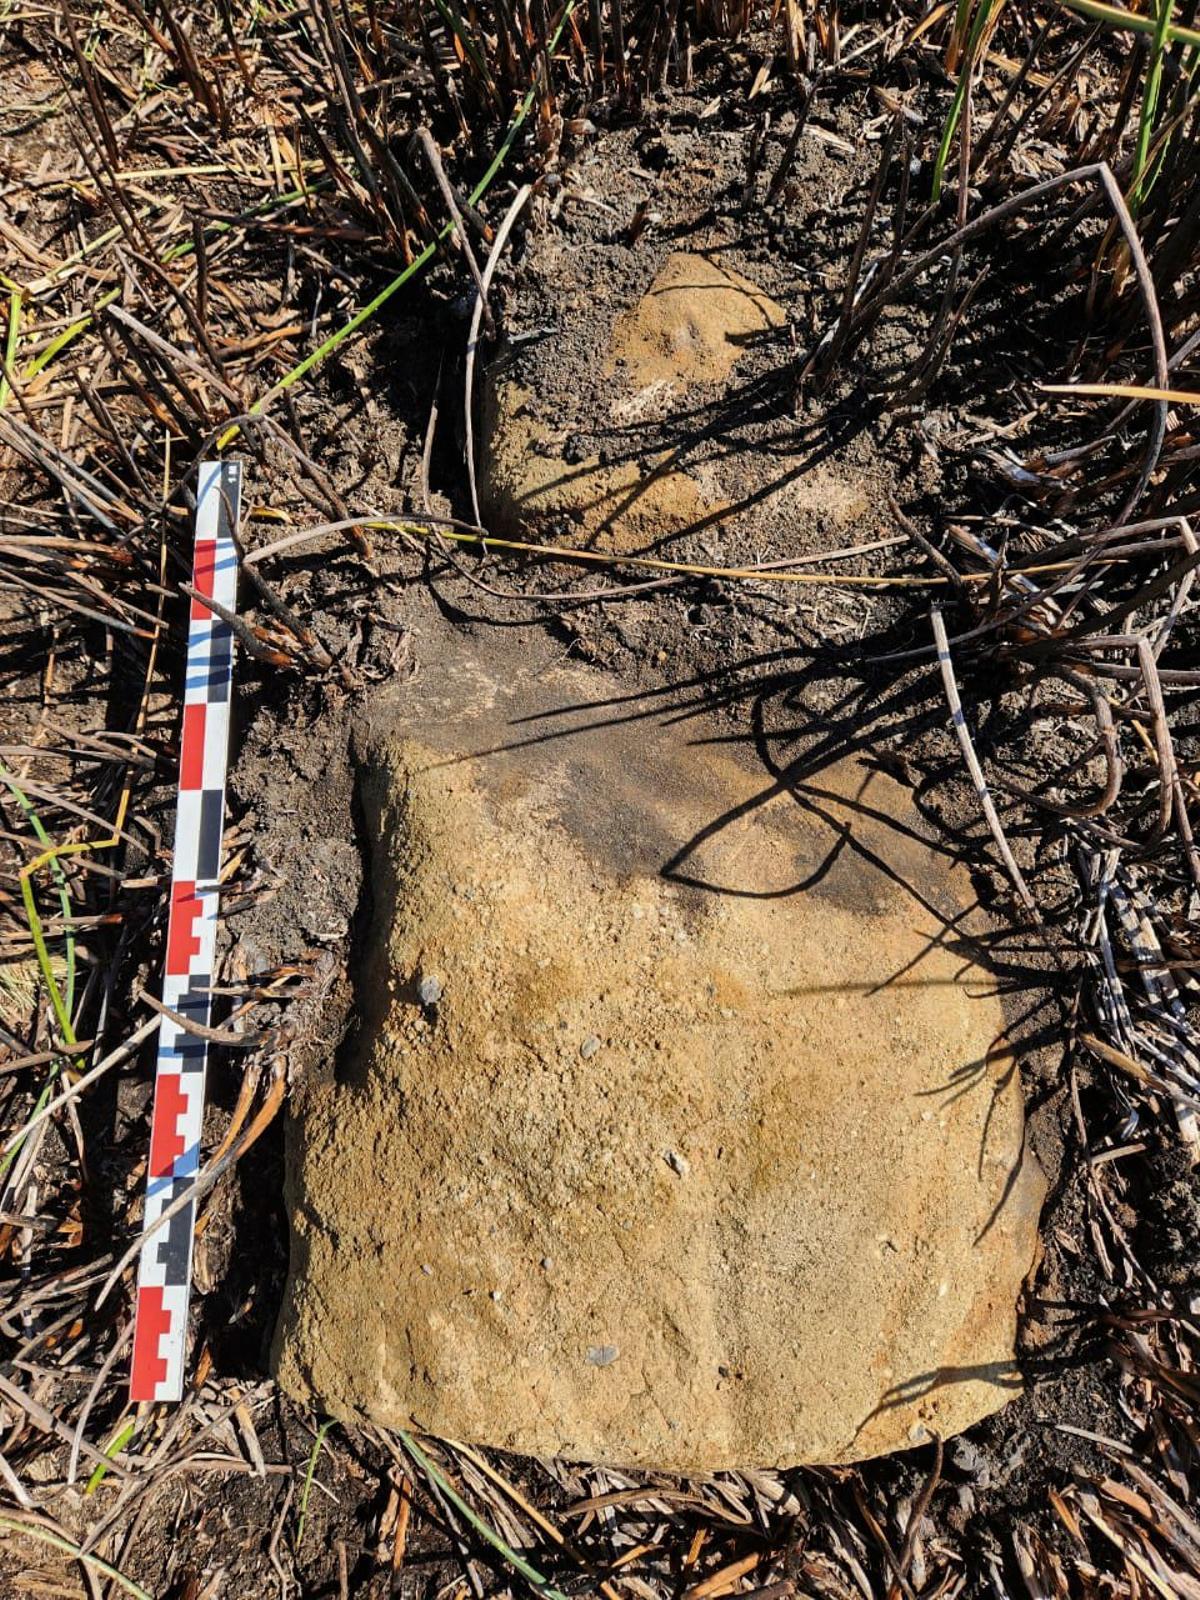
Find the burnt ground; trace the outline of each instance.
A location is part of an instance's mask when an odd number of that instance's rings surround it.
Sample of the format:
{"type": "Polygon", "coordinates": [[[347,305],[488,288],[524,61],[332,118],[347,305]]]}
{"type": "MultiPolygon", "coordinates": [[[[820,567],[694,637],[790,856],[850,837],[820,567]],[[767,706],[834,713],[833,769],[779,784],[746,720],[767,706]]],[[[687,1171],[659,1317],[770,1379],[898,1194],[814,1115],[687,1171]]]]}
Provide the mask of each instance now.
{"type": "MultiPolygon", "coordinates": [[[[736,462],[778,453],[801,486],[818,472],[851,496],[853,513],[834,517],[822,494],[795,497],[785,521],[756,507],[654,544],[656,557],[735,568],[903,538],[844,563],[857,574],[920,580],[913,588],[793,587],[714,576],[621,595],[646,572],[608,573],[448,546],[418,529],[367,529],[363,546],[337,531],[264,561],[261,569],[317,644],[289,664],[240,657],[231,776],[222,982],[247,988],[236,1025],[278,1027],[265,1052],[215,1051],[208,1118],[214,1146],[228,1127],[247,1073],[283,1074],[297,1106],[307,1077],[330,1067],[351,1028],[355,951],[370,907],[350,733],[381,690],[421,697],[421,669],[451,629],[487,657],[502,630],[606,670],[617,715],[704,714],[773,780],[795,786],[852,749],[904,780],[930,833],[962,851],[995,925],[993,962],[1011,977],[1033,1146],[1050,1179],[1041,1260],[1027,1292],[1019,1350],[1025,1389],[1004,1412],[948,1445],[935,1491],[931,1448],[846,1470],[748,1474],[686,1487],[690,1502],[652,1496],[630,1474],[508,1459],[494,1464],[548,1519],[578,1536],[567,1554],[469,1462],[448,1452],[445,1469],[503,1534],[569,1595],[607,1584],[640,1597],[681,1592],[749,1553],[759,1562],[715,1593],[785,1583],[796,1593],[973,1593],[1087,1589],[1114,1558],[1119,1586],[1132,1568],[1087,1518],[1131,1459],[1188,1498],[1183,1440],[1196,1441],[1187,1313],[1197,1290],[1200,1193],[1166,1097],[1135,1088],[1077,1043],[1094,1022],[1077,825],[1005,796],[1003,783],[1065,803],[1090,799],[1105,773],[1089,726],[1063,705],[1069,685],[1034,662],[985,650],[960,672],[970,725],[1043,922],[1035,926],[1002,869],[955,739],[930,643],[929,604],[942,601],[954,635],[985,619],[996,593],[946,583],[957,527],[1034,552],[1117,510],[1140,418],[1103,453],[1088,484],[1041,476],[1044,462],[1084,438],[1087,418],[1048,410],[1035,391],[1097,344],[1077,259],[1012,226],[969,263],[982,279],[938,373],[906,400],[940,316],[938,286],[913,289],[823,383],[800,380],[803,364],[836,313],[895,103],[936,127],[947,90],[916,78],[905,55],[842,74],[815,106],[777,196],[766,197],[795,125],[796,96],[780,79],[747,101],[760,52],[699,49],[692,80],[625,110],[600,104],[567,127],[497,275],[493,306],[507,354],[556,413],[568,453],[655,451],[665,440],[605,432],[598,356],[617,310],[638,298],[670,249],[716,252],[779,301],[788,323],[753,349],[701,414],[670,418],[667,445],[736,462]],[[619,1501],[566,1518],[572,1505],[607,1492],[619,1501]],[[650,1547],[624,1575],[612,1563],[642,1542],[650,1547]]],[[[63,1484],[66,1446],[9,1400],[3,1453],[74,1540],[103,1528],[105,1557],[157,1596],[440,1594],[501,1591],[514,1578],[394,1440],[337,1426],[324,1436],[310,1492],[303,1491],[317,1423],[278,1393],[269,1378],[269,1348],[286,1275],[285,1118],[277,1118],[209,1196],[197,1249],[191,1395],[178,1426],[169,1410],[145,1413],[94,1495],[63,1484]]],[[[461,257],[448,253],[280,405],[276,415],[349,517],[470,516],[460,394],[471,297],[461,257]]],[[[69,735],[111,728],[141,693],[146,645],[16,593],[5,641],[4,759],[47,762],[69,735]]],[[[133,1235],[144,1167],[152,1061],[146,1053],[79,1103],[79,1130],[57,1120],[39,1151],[32,1208],[64,1216],[68,1245],[55,1273],[111,1259],[133,1235]]],[[[146,704],[136,834],[126,849],[115,926],[91,935],[118,1018],[158,969],[182,637],[178,597],[168,590],[166,632],[146,704]]],[[[47,1270],[7,1232],[9,1375],[71,1424],[126,1319],[129,1299],[45,1301],[22,1311],[21,1291],[47,1270]]],[[[249,461],[248,548],[278,537],[280,511],[304,525],[295,459],[273,433],[257,432],[249,461]]],[[[0,1595],[78,1591],[74,1568],[36,1542],[0,1545],[0,1595]]],[[[101,1448],[128,1419],[117,1360],[100,1387],[86,1433],[101,1448]]],[[[1135,869],[1186,949],[1186,881],[1135,869]]],[[[1195,770],[1194,713],[1176,700],[1176,751],[1195,770]]],[[[1186,617],[1162,664],[1194,662],[1195,626],[1186,617]]],[[[45,145],[41,131],[19,133],[9,159],[16,173],[45,145]]],[[[10,459],[5,496],[16,509],[25,493],[10,459]]],[[[5,1006],[9,1043],[29,1032],[5,1006]]],[[[179,517],[168,543],[186,549],[179,517]]]]}

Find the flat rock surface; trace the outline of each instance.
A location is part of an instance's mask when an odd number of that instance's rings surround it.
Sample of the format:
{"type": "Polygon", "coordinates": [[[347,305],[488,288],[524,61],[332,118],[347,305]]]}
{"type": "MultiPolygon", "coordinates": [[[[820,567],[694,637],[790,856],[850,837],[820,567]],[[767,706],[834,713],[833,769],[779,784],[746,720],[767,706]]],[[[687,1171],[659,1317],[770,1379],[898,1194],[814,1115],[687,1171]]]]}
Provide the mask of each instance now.
{"type": "Polygon", "coordinates": [[[635,392],[654,385],[683,390],[695,384],[725,380],[749,345],[786,321],[783,310],[757,286],[730,267],[701,254],[676,251],[667,257],[643,299],[619,315],[614,325],[608,371],[619,374],[635,392]]]}
{"type": "Polygon", "coordinates": [[[653,697],[624,701],[590,673],[561,665],[485,669],[467,649],[424,668],[422,721],[376,715],[364,736],[364,808],[373,843],[371,924],[357,976],[361,1028],[336,1083],[314,1090],[292,1137],[292,1274],[275,1357],[284,1387],[332,1412],[528,1453],[684,1470],[856,1460],[962,1430],[1013,1396],[1016,1302],[1034,1255],[1043,1178],[1024,1148],[1021,1092],[994,979],[973,961],[969,880],[947,855],[923,843],[906,793],[882,774],[851,762],[827,767],[795,791],[713,741],[709,724],[656,710],[653,697]]]}

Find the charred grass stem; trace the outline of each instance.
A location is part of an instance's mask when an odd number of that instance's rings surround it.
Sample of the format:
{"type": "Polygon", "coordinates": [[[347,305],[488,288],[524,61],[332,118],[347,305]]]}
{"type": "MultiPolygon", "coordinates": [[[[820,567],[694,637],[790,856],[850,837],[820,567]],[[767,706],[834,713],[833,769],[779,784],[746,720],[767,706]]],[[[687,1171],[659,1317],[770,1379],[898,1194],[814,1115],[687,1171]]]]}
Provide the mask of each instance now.
{"type": "MultiPolygon", "coordinates": [[[[294,386],[370,321],[386,303],[433,259],[441,245],[451,237],[456,225],[452,218],[402,272],[388,282],[380,292],[316,349],[294,366],[250,407],[251,415],[264,411],[278,397],[294,386]]],[[[526,92],[504,138],[484,173],[468,196],[468,204],[473,207],[484,197],[507,159],[524,124],[537,99],[538,87],[536,81],[526,92]]],[[[550,38],[547,54],[555,51],[578,0],[566,0],[560,19],[550,38]]],[[[241,430],[236,423],[217,440],[217,449],[226,449],[241,430]]]]}

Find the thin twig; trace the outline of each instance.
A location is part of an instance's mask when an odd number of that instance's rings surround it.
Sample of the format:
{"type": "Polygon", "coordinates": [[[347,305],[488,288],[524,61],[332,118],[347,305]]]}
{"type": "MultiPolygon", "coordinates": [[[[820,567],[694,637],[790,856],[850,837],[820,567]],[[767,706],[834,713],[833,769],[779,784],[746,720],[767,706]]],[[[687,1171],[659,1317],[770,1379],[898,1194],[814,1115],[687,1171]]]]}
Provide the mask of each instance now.
{"type": "Polygon", "coordinates": [[[940,669],[954,727],[962,753],[990,830],[1019,897],[1037,926],[1042,926],[1042,920],[1036,904],[1008,843],[972,742],[963,711],[951,660],[944,621],[940,611],[935,606],[930,613],[940,669]]]}
{"type": "Polygon", "coordinates": [[[531,185],[524,185],[514,198],[498,230],[479,283],[469,331],[465,367],[464,396],[465,447],[472,510],[476,524],[482,523],[477,487],[473,424],[473,390],[475,363],[481,322],[489,317],[487,296],[496,267],[517,218],[532,192],[531,185]]]}

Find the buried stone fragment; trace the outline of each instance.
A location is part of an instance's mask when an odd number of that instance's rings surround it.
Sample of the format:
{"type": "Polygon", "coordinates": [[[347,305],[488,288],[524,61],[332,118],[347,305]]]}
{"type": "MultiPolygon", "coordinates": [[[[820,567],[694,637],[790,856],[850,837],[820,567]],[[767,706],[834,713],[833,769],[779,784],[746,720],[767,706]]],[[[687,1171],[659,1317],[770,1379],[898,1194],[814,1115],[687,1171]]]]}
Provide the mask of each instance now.
{"type": "MultiPolygon", "coordinates": [[[[481,432],[480,489],[485,523],[493,532],[524,539],[555,539],[617,553],[656,550],[666,541],[737,523],[744,536],[764,546],[785,527],[791,539],[808,528],[845,534],[871,515],[872,499],[860,466],[814,464],[794,428],[781,429],[770,421],[772,380],[754,368],[776,363],[787,346],[784,309],[743,275],[709,255],[672,251],[640,298],[614,312],[607,326],[574,330],[591,341],[582,349],[563,339],[532,339],[497,356],[487,372],[481,432]]],[[[578,320],[552,290],[548,310],[573,327],[578,320]]]]}

